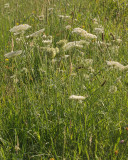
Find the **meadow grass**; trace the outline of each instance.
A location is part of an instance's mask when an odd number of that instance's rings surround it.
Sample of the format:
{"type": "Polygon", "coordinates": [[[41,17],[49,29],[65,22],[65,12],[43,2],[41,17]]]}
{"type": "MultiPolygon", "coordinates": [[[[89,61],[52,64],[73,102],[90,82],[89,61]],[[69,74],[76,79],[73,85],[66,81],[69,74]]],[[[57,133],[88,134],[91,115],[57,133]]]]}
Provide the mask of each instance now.
{"type": "Polygon", "coordinates": [[[128,61],[128,4],[126,0],[91,0],[48,0],[31,0],[27,1],[25,0],[19,1],[11,0],[11,2],[4,0],[0,0],[0,41],[0,100],[0,160],[48,160],[52,159],[59,160],[106,160],[110,159],[115,160],[128,160],[128,74],[127,70],[122,70],[117,66],[111,67],[107,65],[106,61],[116,61],[127,67],[128,61]],[[47,54],[46,45],[42,43],[42,35],[36,38],[27,38],[25,37],[41,29],[45,28],[43,35],[52,36],[52,47],[56,49],[58,41],[65,39],[69,42],[84,40],[82,37],[72,33],[73,28],[81,28],[92,34],[96,34],[94,28],[102,27],[104,29],[103,33],[97,33],[97,39],[91,40],[87,39],[88,45],[84,44],[82,48],[76,47],[65,52],[61,47],[55,57],[47,54]],[[13,27],[21,24],[27,24],[31,26],[24,34],[16,35],[8,31],[13,27]],[[3,56],[8,52],[22,50],[20,55],[10,58],[3,56]],[[70,95],[85,96],[84,100],[69,99],[70,95]],[[68,18],[62,18],[57,15],[71,16],[68,18]],[[65,28],[69,24],[71,28],[67,29],[65,28]]]}

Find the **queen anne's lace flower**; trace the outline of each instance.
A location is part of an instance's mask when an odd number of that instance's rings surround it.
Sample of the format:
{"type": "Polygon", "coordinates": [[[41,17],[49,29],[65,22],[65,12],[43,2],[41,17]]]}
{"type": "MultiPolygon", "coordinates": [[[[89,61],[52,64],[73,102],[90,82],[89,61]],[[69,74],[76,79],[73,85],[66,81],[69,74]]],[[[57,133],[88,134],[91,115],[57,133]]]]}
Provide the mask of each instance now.
{"type": "Polygon", "coordinates": [[[19,35],[17,34],[23,33],[30,28],[32,27],[27,24],[20,24],[22,25],[14,26],[14,27],[10,29],[10,32],[14,33],[14,35],[19,35]]]}
{"type": "Polygon", "coordinates": [[[27,36],[26,37],[26,38],[37,37],[41,35],[45,30],[46,29],[42,29],[40,30],[35,32],[27,36]]]}
{"type": "Polygon", "coordinates": [[[110,93],[114,93],[117,92],[117,87],[115,86],[110,86],[109,91],[110,93]]]}
{"type": "Polygon", "coordinates": [[[71,25],[68,25],[64,28],[67,30],[71,29],[71,25]]]}
{"type": "Polygon", "coordinates": [[[71,95],[69,98],[69,99],[74,100],[83,100],[87,97],[75,95],[71,95]]]}
{"type": "Polygon", "coordinates": [[[101,33],[105,32],[104,31],[104,28],[100,27],[98,28],[94,28],[94,32],[98,34],[101,33]]]}
{"type": "Polygon", "coordinates": [[[79,28],[74,28],[72,32],[73,33],[75,33],[86,39],[97,39],[97,36],[90,33],[89,33],[83,29],[79,28]]]}
{"type": "Polygon", "coordinates": [[[13,51],[8,53],[4,55],[6,58],[10,58],[20,55],[22,52],[22,50],[18,50],[20,51],[13,51]]]}
{"type": "Polygon", "coordinates": [[[87,45],[90,43],[84,40],[79,40],[81,41],[77,41],[69,42],[62,47],[63,50],[66,51],[70,50],[74,48],[78,48],[79,49],[85,47],[82,45],[86,44],[87,45]]]}
{"type": "Polygon", "coordinates": [[[70,50],[74,48],[80,48],[78,49],[83,48],[83,45],[78,44],[74,42],[70,42],[66,44],[61,48],[65,51],[66,51],[70,50]]]}
{"type": "Polygon", "coordinates": [[[114,61],[106,61],[108,66],[110,66],[117,69],[122,70],[120,71],[128,70],[128,65],[126,66],[124,66],[118,62],[114,61]]]}
{"type": "Polygon", "coordinates": [[[60,46],[60,48],[67,44],[68,41],[66,39],[62,39],[64,40],[61,40],[56,43],[59,48],[60,46]]]}
{"type": "Polygon", "coordinates": [[[51,45],[52,43],[52,36],[48,35],[50,36],[43,35],[42,38],[42,40],[43,38],[42,43],[46,45],[51,45]]]}
{"type": "Polygon", "coordinates": [[[58,14],[59,18],[66,19],[70,19],[72,17],[63,15],[59,15],[58,14]]]}
{"type": "Polygon", "coordinates": [[[59,50],[56,46],[56,48],[45,47],[41,47],[41,49],[45,52],[49,59],[50,57],[51,59],[54,58],[59,51],[59,50]]]}
{"type": "Polygon", "coordinates": [[[5,3],[7,4],[4,4],[4,8],[9,8],[10,7],[9,3],[5,3]]]}
{"type": "Polygon", "coordinates": [[[72,32],[73,33],[75,33],[79,35],[84,37],[87,33],[88,32],[83,29],[79,28],[74,28],[72,32]]]}

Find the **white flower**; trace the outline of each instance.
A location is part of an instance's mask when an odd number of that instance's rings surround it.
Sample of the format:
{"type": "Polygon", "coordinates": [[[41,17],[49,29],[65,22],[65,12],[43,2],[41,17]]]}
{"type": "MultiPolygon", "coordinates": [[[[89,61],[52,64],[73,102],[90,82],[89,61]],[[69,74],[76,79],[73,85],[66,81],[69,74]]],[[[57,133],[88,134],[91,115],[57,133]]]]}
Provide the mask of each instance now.
{"type": "Polygon", "coordinates": [[[84,62],[86,66],[91,66],[93,63],[93,59],[85,59],[84,62]]]}
{"type": "Polygon", "coordinates": [[[98,20],[95,18],[94,17],[93,22],[94,24],[98,24],[98,20]]]}
{"type": "Polygon", "coordinates": [[[71,25],[68,25],[64,28],[67,30],[71,29],[71,25]]]}
{"type": "Polygon", "coordinates": [[[83,100],[87,97],[82,96],[72,95],[69,97],[69,99],[74,100],[83,100]]]}
{"type": "Polygon", "coordinates": [[[111,86],[109,89],[110,94],[111,93],[113,93],[117,92],[117,87],[115,86],[111,86]]]}
{"type": "Polygon", "coordinates": [[[79,28],[74,28],[72,32],[72,33],[76,33],[81,36],[84,37],[87,33],[88,32],[83,29],[79,28]]]}
{"type": "Polygon", "coordinates": [[[106,61],[108,66],[110,66],[117,69],[122,70],[120,71],[128,70],[128,65],[126,66],[124,66],[118,62],[114,61],[106,61]]]}
{"type": "Polygon", "coordinates": [[[97,41],[96,44],[99,46],[103,46],[104,47],[112,45],[110,43],[106,43],[101,41],[97,41]]]}
{"type": "Polygon", "coordinates": [[[5,3],[7,4],[4,4],[4,8],[9,8],[10,7],[9,3],[5,3]]]}
{"type": "Polygon", "coordinates": [[[81,45],[89,45],[91,43],[85,40],[81,40],[79,41],[74,41],[76,44],[81,45]]]}
{"type": "Polygon", "coordinates": [[[43,44],[50,45],[52,44],[52,36],[48,36],[44,35],[42,37],[43,40],[42,41],[43,44]]]}
{"type": "Polygon", "coordinates": [[[27,36],[26,37],[26,38],[37,37],[41,35],[45,30],[46,29],[42,29],[40,30],[35,32],[27,36]]]}
{"type": "Polygon", "coordinates": [[[95,70],[90,66],[88,69],[92,74],[95,70]]]}
{"type": "Polygon", "coordinates": [[[59,50],[56,46],[56,48],[45,47],[41,47],[42,50],[43,48],[43,50],[49,58],[54,58],[59,51],[59,50]]]}
{"type": "Polygon", "coordinates": [[[69,42],[62,47],[63,50],[66,51],[70,50],[74,48],[78,48],[79,49],[85,47],[82,45],[86,44],[87,45],[90,43],[84,40],[79,40],[81,41],[77,41],[69,42]]]}
{"type": "Polygon", "coordinates": [[[70,50],[74,48],[83,48],[83,45],[78,44],[74,42],[70,42],[66,44],[61,48],[65,51],[66,51],[70,50]]]}
{"type": "Polygon", "coordinates": [[[97,36],[90,33],[89,33],[83,29],[79,28],[74,28],[72,32],[73,33],[75,33],[79,35],[84,38],[89,39],[97,39],[97,36]]]}
{"type": "Polygon", "coordinates": [[[43,40],[42,42],[47,45],[52,44],[52,40],[43,40]]]}
{"type": "Polygon", "coordinates": [[[16,38],[16,42],[19,43],[20,43],[22,39],[20,38],[16,38]]]}
{"type": "Polygon", "coordinates": [[[9,30],[11,31],[9,32],[13,32],[14,34],[15,35],[19,35],[17,34],[23,33],[28,29],[32,27],[27,24],[20,24],[22,25],[15,26],[9,30]]]}
{"type": "Polygon", "coordinates": [[[66,19],[70,19],[72,17],[63,15],[59,15],[58,14],[59,18],[66,19]]]}
{"type": "Polygon", "coordinates": [[[69,55],[64,55],[64,57],[65,59],[71,56],[69,55]]]}
{"type": "Polygon", "coordinates": [[[90,33],[87,33],[84,37],[87,39],[97,39],[97,36],[90,33]]]}
{"type": "Polygon", "coordinates": [[[117,43],[121,43],[123,41],[120,39],[116,39],[117,43]]]}
{"type": "Polygon", "coordinates": [[[22,52],[22,50],[18,50],[20,51],[13,51],[8,53],[4,55],[6,58],[9,58],[20,55],[22,52]]]}
{"type": "Polygon", "coordinates": [[[94,28],[94,32],[98,34],[101,33],[105,32],[104,31],[104,28],[100,27],[98,28],[94,28]]]}
{"type": "Polygon", "coordinates": [[[56,43],[57,45],[57,46],[61,48],[62,47],[66,44],[67,44],[68,41],[66,39],[62,39],[64,40],[61,40],[56,43]]]}

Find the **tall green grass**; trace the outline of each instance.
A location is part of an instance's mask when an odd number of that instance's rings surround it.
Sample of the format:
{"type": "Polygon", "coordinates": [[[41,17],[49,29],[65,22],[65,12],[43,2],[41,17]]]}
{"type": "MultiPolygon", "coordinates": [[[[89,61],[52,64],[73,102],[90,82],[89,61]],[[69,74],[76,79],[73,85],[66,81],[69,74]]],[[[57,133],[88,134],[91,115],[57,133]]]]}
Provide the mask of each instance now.
{"type": "Polygon", "coordinates": [[[111,69],[106,65],[106,61],[117,61],[124,65],[127,65],[128,57],[127,55],[128,51],[128,14],[127,1],[99,0],[86,1],[82,0],[78,1],[74,0],[54,0],[49,2],[44,0],[16,1],[12,0],[9,8],[4,8],[4,4],[8,3],[8,1],[0,0],[0,37],[1,41],[0,46],[0,89],[0,160],[47,160],[51,158],[59,160],[92,160],[111,159],[128,160],[128,101],[127,97],[128,93],[128,73],[119,71],[115,69],[111,69]],[[19,44],[16,37],[8,31],[17,24],[28,24],[33,27],[24,34],[27,35],[45,27],[45,35],[53,35],[53,47],[57,47],[56,42],[62,39],[66,39],[70,41],[80,40],[80,37],[73,35],[71,32],[73,28],[79,27],[83,28],[90,33],[93,33],[95,26],[93,22],[93,18],[97,18],[98,22],[104,29],[104,34],[98,34],[98,40],[106,43],[110,43],[110,47],[98,45],[94,40],[82,49],[83,54],[77,49],[64,53],[60,53],[55,57],[56,61],[49,59],[45,53],[38,48],[42,45],[41,36],[33,41],[34,45],[30,47],[32,40],[27,39],[23,36],[19,44]],[[8,59],[4,58],[5,53],[11,52],[12,48],[14,50],[23,50],[22,54],[16,57],[8,59]],[[93,66],[94,72],[87,69],[84,65],[83,59],[93,59],[93,66]],[[69,95],[79,95],[88,97],[82,101],[69,99],[69,95]],[[71,16],[71,19],[64,21],[57,16],[61,14],[71,16]],[[110,86],[116,86],[118,91],[111,93],[110,91],[110,86]],[[118,38],[123,41],[119,44],[112,41],[118,38]],[[44,20],[40,21],[38,16],[44,13],[44,20]],[[68,30],[64,29],[66,25],[71,25],[72,29],[68,30]],[[69,58],[64,58],[62,54],[69,54],[69,58]],[[53,11],[49,11],[49,8],[54,8],[53,11]],[[120,47],[116,51],[116,46],[120,47]],[[14,48],[12,44],[14,40],[14,48]],[[90,78],[86,78],[88,74],[90,78]]]}

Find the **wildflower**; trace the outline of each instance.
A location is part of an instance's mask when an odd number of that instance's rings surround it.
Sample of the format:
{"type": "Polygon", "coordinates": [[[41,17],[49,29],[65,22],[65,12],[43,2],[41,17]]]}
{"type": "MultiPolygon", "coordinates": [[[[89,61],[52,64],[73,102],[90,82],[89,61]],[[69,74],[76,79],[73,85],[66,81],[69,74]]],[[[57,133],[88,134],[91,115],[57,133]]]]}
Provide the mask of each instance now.
{"type": "Polygon", "coordinates": [[[43,35],[42,39],[44,40],[42,40],[43,44],[50,45],[52,44],[52,36],[49,36],[43,35]]]}
{"type": "Polygon", "coordinates": [[[9,3],[5,3],[7,4],[4,4],[4,8],[9,8],[10,7],[9,3]]]}
{"type": "Polygon", "coordinates": [[[111,93],[113,93],[117,92],[117,87],[115,86],[111,86],[109,89],[110,94],[111,93]]]}
{"type": "Polygon", "coordinates": [[[27,24],[20,24],[22,25],[15,26],[9,30],[11,31],[9,32],[13,32],[15,36],[16,35],[23,33],[30,28],[32,27],[27,24]]]}
{"type": "Polygon", "coordinates": [[[122,140],[119,140],[121,141],[118,143],[122,144],[126,141],[122,140]]]}
{"type": "Polygon", "coordinates": [[[5,61],[9,61],[10,60],[6,58],[5,61]]]}
{"type": "Polygon", "coordinates": [[[6,58],[12,58],[12,57],[20,55],[22,52],[22,50],[18,50],[20,51],[13,51],[8,53],[4,55],[6,58]]]}
{"type": "Polygon", "coordinates": [[[118,150],[116,150],[115,153],[116,156],[118,154],[118,150]]]}
{"type": "Polygon", "coordinates": [[[41,35],[45,30],[46,29],[42,29],[40,30],[35,32],[25,37],[28,38],[37,37],[41,35]]]}
{"type": "Polygon", "coordinates": [[[104,31],[104,28],[100,27],[98,28],[94,28],[94,32],[98,34],[101,33],[105,32],[104,31]]]}
{"type": "Polygon", "coordinates": [[[56,48],[45,47],[40,48],[43,49],[43,50],[47,55],[49,58],[54,58],[59,51],[59,50],[56,46],[56,48]]]}
{"type": "Polygon", "coordinates": [[[79,40],[81,41],[77,41],[69,42],[62,47],[63,50],[66,51],[70,50],[74,48],[79,48],[79,49],[84,47],[83,44],[89,45],[88,44],[90,43],[84,40],[79,40]]]}
{"type": "Polygon", "coordinates": [[[48,45],[52,44],[52,40],[43,40],[42,42],[47,45],[48,45]]]}
{"type": "Polygon", "coordinates": [[[63,15],[59,15],[58,14],[59,18],[66,19],[70,19],[72,17],[63,15]]]}
{"type": "Polygon", "coordinates": [[[86,66],[91,66],[93,63],[93,59],[85,59],[84,62],[86,66]]]}
{"type": "Polygon", "coordinates": [[[83,48],[83,45],[78,44],[74,42],[70,42],[66,44],[61,48],[65,51],[66,51],[70,50],[74,48],[83,48]]]}
{"type": "Polygon", "coordinates": [[[19,43],[20,43],[22,39],[20,38],[16,38],[16,42],[19,43]]]}
{"type": "Polygon", "coordinates": [[[72,32],[72,33],[76,33],[81,36],[84,37],[87,33],[88,32],[83,29],[79,28],[74,28],[72,32]]]}
{"type": "Polygon", "coordinates": [[[120,71],[128,70],[128,65],[126,66],[124,66],[118,62],[114,61],[106,61],[108,66],[110,66],[117,69],[122,70],[120,71]]]}
{"type": "Polygon", "coordinates": [[[86,44],[84,45],[89,45],[91,43],[85,40],[81,40],[79,41],[75,41],[76,44],[82,45],[86,44]]]}
{"type": "Polygon", "coordinates": [[[71,56],[69,55],[64,55],[64,57],[65,59],[71,56]]]}
{"type": "Polygon", "coordinates": [[[50,158],[50,160],[56,160],[54,158],[50,158]]]}
{"type": "Polygon", "coordinates": [[[70,99],[75,100],[83,100],[87,97],[82,96],[72,95],[68,98],[70,99]]]}
{"type": "Polygon", "coordinates": [[[68,25],[64,28],[67,30],[71,29],[71,25],[68,25]]]}
{"type": "Polygon", "coordinates": [[[101,41],[97,41],[96,43],[99,47],[100,46],[106,47],[112,45],[110,43],[106,43],[101,41]]]}
{"type": "Polygon", "coordinates": [[[75,33],[79,35],[84,38],[89,39],[97,39],[97,36],[90,33],[89,33],[83,29],[79,28],[74,28],[72,32],[73,33],[75,33]]]}
{"type": "Polygon", "coordinates": [[[87,69],[91,72],[91,73],[95,71],[91,66],[87,69]]]}
{"type": "Polygon", "coordinates": [[[93,22],[94,24],[98,24],[98,20],[95,18],[94,17],[93,22]]]}
{"type": "Polygon", "coordinates": [[[61,40],[60,41],[56,43],[59,48],[63,47],[66,43],[67,45],[67,40],[65,39],[61,40]]]}
{"type": "Polygon", "coordinates": [[[97,39],[97,36],[90,33],[87,33],[84,37],[87,39],[97,39]]]}
{"type": "Polygon", "coordinates": [[[94,72],[94,68],[93,70],[92,67],[91,67],[93,63],[93,60],[91,59],[81,59],[81,57],[78,57],[78,61],[79,65],[76,69],[80,69],[84,68],[85,70],[85,68],[92,72],[94,72]]]}
{"type": "Polygon", "coordinates": [[[121,44],[120,43],[123,41],[120,39],[116,39],[117,43],[121,44]]]}

